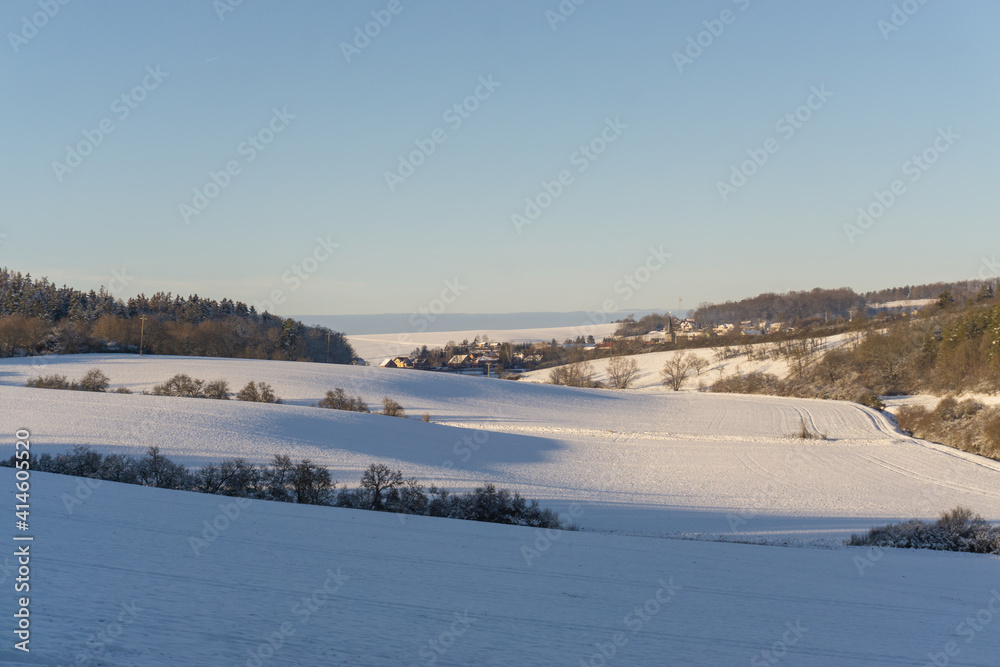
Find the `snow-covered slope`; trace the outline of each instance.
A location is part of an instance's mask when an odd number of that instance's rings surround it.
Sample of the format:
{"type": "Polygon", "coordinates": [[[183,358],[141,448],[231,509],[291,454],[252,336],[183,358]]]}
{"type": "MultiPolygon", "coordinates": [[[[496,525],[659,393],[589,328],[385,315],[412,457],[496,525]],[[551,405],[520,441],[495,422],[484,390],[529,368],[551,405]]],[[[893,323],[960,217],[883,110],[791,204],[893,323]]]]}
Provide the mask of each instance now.
{"type": "MultiPolygon", "coordinates": [[[[661,372],[667,360],[677,355],[693,354],[708,364],[699,374],[692,374],[682,389],[690,391],[697,389],[700,384],[708,386],[721,379],[751,372],[771,373],[782,379],[788,375],[791,369],[786,357],[768,355],[764,358],[749,358],[742,354],[723,359],[717,354],[721,348],[715,347],[688,349],[632,355],[626,355],[627,359],[635,360],[639,371],[629,389],[654,389],[669,391],[662,383],[661,372]]],[[[821,354],[848,343],[853,339],[852,334],[840,334],[819,339],[815,354],[821,354]]],[[[608,358],[590,362],[594,379],[611,387],[607,371],[608,358]]],[[[552,368],[525,373],[523,377],[525,381],[543,383],[548,382],[552,368]]],[[[773,350],[775,344],[756,342],[749,338],[754,350],[773,350]]],[[[734,346],[733,353],[739,348],[734,346]]]]}
{"type": "Polygon", "coordinates": [[[838,541],[879,521],[933,516],[957,504],[965,504],[992,520],[1000,520],[997,463],[903,436],[879,413],[850,403],[688,393],[590,390],[402,370],[280,362],[111,355],[83,355],[46,360],[43,371],[79,377],[89,368],[100,367],[113,382],[139,391],[182,371],[204,379],[226,378],[235,389],[251,379],[269,382],[288,403],[281,405],[31,389],[20,386],[34,373],[29,359],[0,361],[0,396],[6,429],[29,428],[40,452],[64,449],[78,444],[137,453],[154,444],[174,459],[192,466],[239,455],[262,464],[280,452],[326,465],[342,485],[355,486],[369,462],[385,462],[423,480],[460,492],[487,481],[514,488],[562,513],[575,501],[583,507],[577,522],[584,529],[664,536],[690,532],[733,539],[838,541]],[[397,399],[413,417],[427,411],[436,423],[308,408],[338,385],[375,405],[383,394],[397,399]],[[793,437],[803,425],[830,440],[803,440],[793,437]]]}
{"type": "MultiPolygon", "coordinates": [[[[801,549],[551,531],[415,517],[402,522],[394,515],[263,502],[234,508],[234,499],[103,483],[69,513],[60,498],[76,494],[80,479],[35,473],[32,479],[31,654],[13,650],[10,629],[0,653],[2,664],[139,666],[464,665],[772,665],[781,660],[788,665],[994,665],[1000,646],[1000,636],[994,630],[999,564],[996,558],[959,554],[849,548],[801,549]]],[[[11,628],[16,596],[11,591],[0,597],[0,614],[11,628]]],[[[4,504],[13,507],[13,470],[0,471],[4,504]]],[[[0,557],[6,588],[14,581],[15,557],[0,557]]]]}

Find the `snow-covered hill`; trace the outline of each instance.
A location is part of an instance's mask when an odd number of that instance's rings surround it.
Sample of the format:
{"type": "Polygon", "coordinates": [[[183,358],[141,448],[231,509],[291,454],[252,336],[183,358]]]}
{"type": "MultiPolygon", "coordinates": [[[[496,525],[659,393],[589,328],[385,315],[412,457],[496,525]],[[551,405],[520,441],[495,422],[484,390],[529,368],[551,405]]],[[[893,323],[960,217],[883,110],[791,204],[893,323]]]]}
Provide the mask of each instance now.
{"type": "MultiPolygon", "coordinates": [[[[1000,637],[983,618],[995,608],[993,585],[1000,567],[996,558],[935,552],[873,551],[858,548],[802,549],[552,531],[418,517],[401,522],[395,515],[257,501],[239,508],[231,498],[103,483],[69,514],[60,498],[77,493],[79,479],[35,473],[32,486],[31,654],[13,650],[9,630],[0,657],[4,665],[206,666],[397,665],[771,665],[907,665],[930,664],[928,656],[944,656],[950,665],[992,665],[1000,648],[1000,637]]],[[[13,592],[0,596],[0,613],[10,625],[15,608],[13,592]]],[[[0,473],[6,506],[13,507],[13,471],[0,473]]],[[[15,557],[6,555],[0,575],[8,586],[14,580],[15,557]]]]}
{"type": "Polygon", "coordinates": [[[576,521],[583,529],[649,535],[705,534],[731,539],[837,542],[877,521],[932,517],[957,504],[965,504],[992,520],[1000,520],[999,463],[902,436],[881,414],[851,403],[713,394],[591,390],[402,370],[281,362],[116,355],[81,355],[47,360],[43,371],[79,377],[89,368],[100,367],[117,384],[139,391],[182,371],[203,379],[226,378],[235,388],[252,379],[269,382],[288,403],[281,405],[32,389],[20,386],[34,373],[29,360],[4,360],[0,365],[0,400],[9,429],[24,427],[33,432],[37,451],[56,451],[80,444],[138,454],[156,444],[171,458],[194,467],[238,455],[263,464],[279,452],[327,466],[342,485],[355,486],[369,462],[385,462],[425,481],[460,492],[489,481],[517,490],[562,513],[575,501],[584,512],[576,521]],[[328,389],[340,386],[376,405],[383,394],[397,399],[413,417],[428,411],[434,423],[311,408],[328,389]],[[829,440],[802,440],[795,437],[803,423],[829,440]]]}
{"type": "MultiPolygon", "coordinates": [[[[654,389],[669,391],[662,383],[661,371],[668,360],[678,355],[692,354],[705,361],[706,367],[698,374],[692,373],[682,389],[689,391],[696,390],[700,384],[708,386],[721,379],[737,375],[754,372],[770,373],[784,379],[789,373],[791,368],[786,358],[769,354],[762,357],[749,358],[743,354],[736,354],[738,346],[730,349],[734,355],[724,359],[719,355],[720,347],[710,347],[647,353],[624,356],[636,362],[639,371],[629,389],[654,389]]],[[[853,340],[852,334],[840,334],[818,339],[816,351],[817,356],[848,343],[853,340]]],[[[607,357],[590,362],[594,380],[602,382],[607,386],[612,386],[607,372],[608,362],[607,357]]],[[[543,383],[548,382],[552,368],[526,372],[523,377],[525,381],[543,383]]],[[[756,342],[750,339],[753,350],[773,350],[775,344],[756,342]]]]}

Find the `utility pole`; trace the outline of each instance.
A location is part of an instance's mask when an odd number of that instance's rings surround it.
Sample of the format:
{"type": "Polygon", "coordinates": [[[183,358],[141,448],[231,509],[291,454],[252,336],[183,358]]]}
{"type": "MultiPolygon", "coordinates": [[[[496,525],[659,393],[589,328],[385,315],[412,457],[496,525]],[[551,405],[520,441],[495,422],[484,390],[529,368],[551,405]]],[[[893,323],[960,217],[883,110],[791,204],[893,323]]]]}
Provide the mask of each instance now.
{"type": "Polygon", "coordinates": [[[141,327],[139,356],[142,356],[143,349],[144,333],[144,323],[147,318],[144,314],[140,317],[141,327]]]}
{"type": "Polygon", "coordinates": [[[330,363],[329,362],[330,342],[332,334],[332,332],[328,331],[327,336],[327,342],[326,359],[326,363],[330,363]]]}

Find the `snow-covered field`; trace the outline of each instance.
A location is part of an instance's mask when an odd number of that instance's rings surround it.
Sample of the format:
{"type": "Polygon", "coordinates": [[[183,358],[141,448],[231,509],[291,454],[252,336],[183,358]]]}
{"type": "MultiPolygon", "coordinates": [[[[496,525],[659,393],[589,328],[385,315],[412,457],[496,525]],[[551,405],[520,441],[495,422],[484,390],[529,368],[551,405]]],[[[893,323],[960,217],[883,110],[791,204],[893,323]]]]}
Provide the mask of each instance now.
{"type": "Polygon", "coordinates": [[[327,466],[339,483],[355,486],[369,462],[385,462],[423,480],[459,492],[489,481],[511,487],[561,512],[575,501],[584,506],[578,523],[585,529],[648,535],[708,534],[733,539],[839,541],[877,521],[934,516],[958,503],[966,504],[992,520],[1000,520],[1000,490],[996,483],[1000,464],[903,436],[881,414],[852,403],[684,392],[591,390],[406,370],[284,362],[121,355],[79,355],[50,359],[43,370],[80,378],[88,368],[100,367],[116,385],[138,392],[183,371],[201,379],[227,378],[234,389],[253,379],[269,382],[286,404],[265,405],[228,401],[27,389],[22,385],[35,371],[25,359],[0,361],[0,398],[13,428],[24,426],[34,433],[39,451],[56,451],[80,444],[138,454],[156,444],[171,458],[193,467],[239,455],[261,464],[281,452],[327,466]],[[374,409],[386,394],[402,403],[411,420],[309,408],[334,386],[364,397],[374,409]],[[802,440],[796,437],[803,423],[829,440],[802,440]],[[427,412],[433,424],[416,418],[427,412]]]}
{"type": "Polygon", "coordinates": [[[439,332],[425,332],[366,334],[350,335],[348,339],[357,355],[367,360],[369,364],[378,365],[384,358],[400,355],[407,355],[416,348],[426,345],[430,348],[444,347],[450,340],[460,343],[464,340],[473,341],[477,336],[482,340],[485,335],[490,341],[522,343],[548,342],[554,339],[561,343],[567,338],[574,339],[581,335],[585,336],[592,335],[598,340],[613,333],[617,324],[593,324],[583,321],[579,326],[546,328],[487,330],[474,330],[439,332]]]}
{"type": "MultiPolygon", "coordinates": [[[[401,522],[394,515],[262,502],[233,509],[233,499],[104,483],[69,514],[60,499],[77,493],[78,479],[36,473],[32,494],[31,654],[14,651],[8,629],[0,657],[4,665],[228,665],[439,665],[772,665],[780,658],[788,665],[921,665],[940,653],[953,665],[995,665],[1000,642],[994,623],[974,620],[993,613],[998,564],[994,558],[934,552],[873,552],[857,548],[801,549],[565,532],[541,533],[533,529],[416,517],[401,522]]],[[[7,593],[0,597],[0,613],[9,625],[14,612],[14,556],[0,558],[7,593]]],[[[5,490],[14,488],[11,469],[0,473],[5,490]]],[[[9,508],[14,503],[12,491],[1,495],[9,508]]]]}
{"type": "MultiPolygon", "coordinates": [[[[784,357],[749,358],[742,354],[723,359],[718,358],[716,346],[686,350],[677,350],[631,355],[625,357],[636,361],[638,372],[630,389],[655,389],[671,391],[663,386],[661,372],[667,360],[677,355],[693,354],[709,364],[698,374],[692,374],[684,385],[684,390],[695,390],[700,383],[707,385],[727,377],[753,372],[771,373],[783,379],[790,373],[790,365],[784,357]]],[[[815,354],[819,355],[848,343],[853,339],[852,334],[840,334],[820,339],[815,354]]],[[[593,372],[593,379],[610,386],[607,370],[608,358],[589,362],[593,372]]],[[[542,383],[548,382],[552,368],[524,373],[523,380],[542,383]]],[[[773,343],[752,343],[755,349],[773,349],[773,343]]]]}
{"type": "MultiPolygon", "coordinates": [[[[255,501],[237,508],[233,499],[104,483],[89,489],[82,480],[38,473],[33,476],[32,655],[3,648],[2,664],[207,665],[523,665],[774,664],[780,657],[788,664],[994,664],[1000,638],[990,624],[998,608],[992,598],[1000,564],[995,557],[841,547],[847,535],[889,520],[933,517],[959,503],[1000,522],[1000,464],[902,435],[879,413],[851,403],[687,392],[590,390],[416,371],[284,362],[120,355],[75,355],[55,358],[0,360],[0,404],[9,443],[18,427],[30,429],[35,455],[80,445],[138,454],[155,444],[174,460],[194,466],[238,455],[262,463],[281,452],[328,466],[341,485],[355,486],[369,462],[383,462],[458,492],[488,481],[519,491],[572,518],[583,531],[544,533],[531,529],[255,501]],[[224,378],[234,390],[251,380],[269,382],[286,403],[275,405],[139,395],[180,371],[207,380],[224,378]],[[135,395],[101,394],[24,388],[28,377],[56,372],[76,379],[95,366],[135,395]],[[374,408],[385,394],[403,403],[410,420],[309,407],[335,386],[360,395],[374,408]],[[771,543],[767,546],[671,539],[679,536],[771,543]],[[794,438],[803,424],[828,440],[794,438]]],[[[9,507],[14,506],[12,470],[1,472],[9,507]]],[[[0,613],[12,618],[14,593],[1,597],[0,613]]],[[[14,557],[6,557],[0,575],[12,582],[14,557]]]]}

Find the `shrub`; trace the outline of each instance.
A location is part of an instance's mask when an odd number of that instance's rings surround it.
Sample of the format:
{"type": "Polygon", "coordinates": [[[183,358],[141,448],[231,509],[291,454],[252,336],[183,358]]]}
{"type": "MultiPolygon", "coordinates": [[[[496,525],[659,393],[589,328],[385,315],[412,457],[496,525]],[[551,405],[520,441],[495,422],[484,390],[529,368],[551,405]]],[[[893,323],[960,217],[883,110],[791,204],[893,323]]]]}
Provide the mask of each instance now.
{"type": "Polygon", "coordinates": [[[152,395],[180,397],[201,398],[228,399],[229,390],[228,383],[224,380],[218,380],[207,383],[202,380],[190,377],[186,374],[177,374],[167,381],[152,388],[152,395]]]}
{"type": "Polygon", "coordinates": [[[711,392],[747,394],[758,394],[785,395],[783,383],[778,377],[770,373],[756,372],[752,372],[741,375],[736,375],[716,381],[711,387],[711,392]]]}
{"type": "Polygon", "coordinates": [[[25,386],[35,388],[64,389],[70,389],[71,385],[66,376],[57,374],[51,374],[51,375],[32,378],[27,381],[25,386]]]}
{"type": "Polygon", "coordinates": [[[404,409],[398,402],[386,396],[382,399],[383,410],[382,414],[387,416],[400,417],[406,418],[406,415],[404,409]]]}
{"type": "Polygon", "coordinates": [[[229,386],[227,381],[223,380],[217,380],[206,383],[203,394],[205,398],[224,400],[229,400],[229,386]]]}
{"type": "Polygon", "coordinates": [[[339,387],[332,391],[327,391],[325,398],[318,403],[317,407],[366,413],[370,413],[370,409],[360,396],[354,397],[347,396],[343,389],[339,387]]]}
{"type": "Polygon", "coordinates": [[[811,429],[806,422],[804,417],[800,417],[800,428],[795,437],[801,439],[814,440],[812,439],[821,440],[827,440],[826,434],[820,433],[811,429]]]}
{"type": "Polygon", "coordinates": [[[201,398],[204,394],[204,381],[192,378],[186,374],[177,374],[167,381],[153,387],[152,394],[156,395],[180,397],[194,397],[201,398]]]}
{"type": "Polygon", "coordinates": [[[877,394],[873,392],[868,392],[860,397],[857,402],[863,405],[882,412],[885,408],[885,404],[877,394]]]}
{"type": "Polygon", "coordinates": [[[85,391],[98,392],[106,392],[109,386],[109,379],[100,369],[94,368],[89,370],[80,381],[70,382],[65,375],[53,374],[29,379],[26,383],[26,387],[85,391]]]}
{"type": "Polygon", "coordinates": [[[852,546],[870,546],[940,550],[979,553],[1000,554],[1000,528],[993,527],[985,519],[966,508],[959,506],[942,514],[936,523],[930,524],[918,520],[872,528],[866,535],[853,535],[847,543],[852,546]]]}
{"type": "Polygon", "coordinates": [[[237,393],[236,399],[242,401],[281,404],[281,400],[277,398],[271,386],[264,382],[258,382],[250,381],[237,393]]]}
{"type": "Polygon", "coordinates": [[[431,417],[429,413],[423,413],[421,418],[425,423],[429,423],[431,419],[431,417]]]}
{"type": "Polygon", "coordinates": [[[148,448],[146,456],[138,461],[136,465],[136,474],[138,483],[145,486],[172,489],[192,489],[192,478],[186,467],[171,461],[160,453],[159,447],[153,446],[148,448]]]}
{"type": "Polygon", "coordinates": [[[110,383],[108,376],[103,373],[100,369],[94,368],[88,371],[75,387],[82,391],[101,392],[106,392],[110,383]]]}

